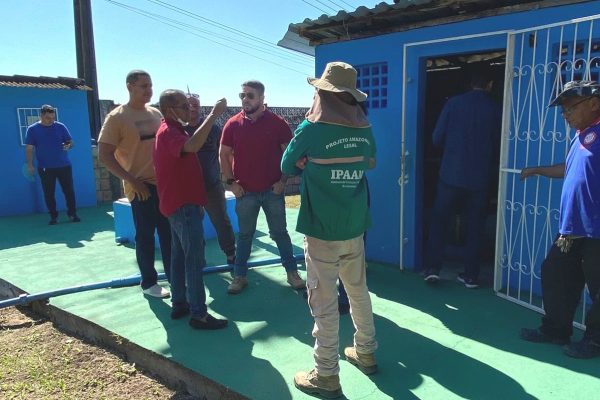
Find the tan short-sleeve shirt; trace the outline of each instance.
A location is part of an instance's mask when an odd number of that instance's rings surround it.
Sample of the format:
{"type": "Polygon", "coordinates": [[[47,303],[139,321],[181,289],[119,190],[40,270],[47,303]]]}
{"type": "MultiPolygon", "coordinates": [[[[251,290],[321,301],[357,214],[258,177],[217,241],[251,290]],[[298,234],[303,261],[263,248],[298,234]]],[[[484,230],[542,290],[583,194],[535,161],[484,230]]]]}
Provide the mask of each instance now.
{"type": "MultiPolygon", "coordinates": [[[[115,157],[122,168],[141,181],[156,185],[156,179],[153,162],[153,151],[156,133],[161,122],[162,114],[156,109],[147,105],[144,110],[137,110],[126,104],[118,107],[107,115],[99,136],[98,142],[116,146],[115,157]]],[[[129,182],[124,182],[124,193],[131,202],[134,197],[134,192],[129,182]]]]}

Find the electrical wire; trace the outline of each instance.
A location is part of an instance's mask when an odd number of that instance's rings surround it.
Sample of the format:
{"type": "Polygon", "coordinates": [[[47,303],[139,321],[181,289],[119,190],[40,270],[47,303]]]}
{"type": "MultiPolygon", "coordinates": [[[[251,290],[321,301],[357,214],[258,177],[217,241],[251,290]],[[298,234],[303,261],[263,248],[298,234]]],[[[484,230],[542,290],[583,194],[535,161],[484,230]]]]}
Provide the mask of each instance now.
{"type": "Polygon", "coordinates": [[[339,4],[336,2],[332,0],[326,0],[333,4],[337,7],[338,7],[338,10],[349,11],[344,6],[339,4]]]}
{"type": "Polygon", "coordinates": [[[328,8],[334,12],[335,13],[337,13],[338,9],[336,9],[332,7],[320,0],[313,0],[320,4],[328,8]]]}
{"type": "Polygon", "coordinates": [[[345,4],[351,8],[351,9],[356,10],[357,8],[358,7],[354,6],[343,0],[338,0],[342,3],[345,4]]]}
{"type": "Polygon", "coordinates": [[[311,57],[303,53],[299,53],[291,50],[280,47],[267,40],[263,39],[227,25],[202,16],[198,14],[170,4],[160,0],[146,0],[146,1],[170,10],[204,22],[205,23],[238,35],[263,43],[280,51],[283,51],[298,57],[304,58],[311,57]]]}
{"type": "Polygon", "coordinates": [[[322,12],[326,15],[328,15],[328,12],[309,2],[305,0],[301,0],[305,3],[322,12]]]}
{"type": "Polygon", "coordinates": [[[304,76],[310,75],[303,71],[298,70],[264,58],[223,43],[216,41],[211,38],[183,28],[180,26],[156,17],[150,13],[142,11],[139,11],[134,7],[112,0],[104,0],[109,3],[135,13],[182,31],[186,32],[216,44],[255,58],[291,71],[296,72],[304,76]]]}
{"type": "MultiPolygon", "coordinates": [[[[226,41],[239,45],[240,41],[214,32],[196,27],[196,26],[157,14],[147,11],[112,0],[109,1],[109,2],[129,10],[145,16],[154,17],[154,19],[162,20],[197,31],[203,33],[214,36],[226,41]]],[[[308,60],[299,60],[290,58],[282,54],[277,54],[269,50],[264,49],[252,44],[244,44],[245,46],[252,48],[260,52],[264,53],[307,67],[312,67],[312,63],[309,63],[308,60]]]]}

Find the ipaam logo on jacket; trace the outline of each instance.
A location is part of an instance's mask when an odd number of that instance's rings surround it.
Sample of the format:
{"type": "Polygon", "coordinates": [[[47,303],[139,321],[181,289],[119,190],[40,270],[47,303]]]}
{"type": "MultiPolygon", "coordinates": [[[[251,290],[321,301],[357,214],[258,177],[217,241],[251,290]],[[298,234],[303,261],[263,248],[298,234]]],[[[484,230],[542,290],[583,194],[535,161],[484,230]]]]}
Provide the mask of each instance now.
{"type": "Polygon", "coordinates": [[[332,169],[331,172],[331,184],[342,185],[342,188],[356,188],[361,180],[364,174],[364,170],[356,170],[336,169],[332,169]]]}

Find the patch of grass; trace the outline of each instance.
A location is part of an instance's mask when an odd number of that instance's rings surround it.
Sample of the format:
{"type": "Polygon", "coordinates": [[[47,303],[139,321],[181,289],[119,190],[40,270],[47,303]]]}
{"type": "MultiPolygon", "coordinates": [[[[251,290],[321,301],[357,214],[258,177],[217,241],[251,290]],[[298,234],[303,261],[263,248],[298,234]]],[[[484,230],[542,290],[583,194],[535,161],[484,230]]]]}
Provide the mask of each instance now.
{"type": "Polygon", "coordinates": [[[0,309],[0,399],[16,400],[63,399],[120,399],[124,400],[151,399],[167,399],[190,400],[194,398],[184,393],[176,393],[137,369],[135,365],[125,362],[114,354],[105,350],[64,334],[58,330],[48,321],[32,321],[30,312],[22,312],[14,308],[0,309]]]}

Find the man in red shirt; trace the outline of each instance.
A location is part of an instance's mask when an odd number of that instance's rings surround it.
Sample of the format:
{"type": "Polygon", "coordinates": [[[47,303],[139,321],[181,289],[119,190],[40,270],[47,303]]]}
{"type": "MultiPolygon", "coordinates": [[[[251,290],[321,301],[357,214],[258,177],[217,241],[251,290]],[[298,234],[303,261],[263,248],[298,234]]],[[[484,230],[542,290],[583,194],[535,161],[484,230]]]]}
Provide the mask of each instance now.
{"type": "Polygon", "coordinates": [[[305,283],[299,275],[290,237],[288,233],[285,212],[284,190],[287,177],[281,173],[280,164],[283,152],[292,138],[291,130],[285,120],[269,111],[264,104],[264,85],[256,80],[243,83],[240,98],[242,102],[242,111],[228,120],[223,129],[220,150],[220,161],[223,183],[236,195],[236,211],[239,226],[234,269],[234,279],[227,289],[229,294],[239,294],[247,285],[247,262],[249,258],[258,215],[261,207],[266,215],[271,238],[276,242],[283,265],[287,273],[287,282],[295,289],[305,288],[305,283]]]}
{"type": "Polygon", "coordinates": [[[177,90],[166,90],[160,95],[159,105],[164,118],[157,132],[154,150],[154,163],[157,180],[157,189],[160,202],[160,212],[168,218],[172,233],[171,262],[171,274],[170,278],[172,299],[171,319],[179,319],[191,313],[190,326],[196,329],[220,329],[227,326],[228,320],[214,318],[207,311],[205,290],[203,286],[203,269],[205,265],[203,229],[202,221],[204,214],[203,206],[207,202],[202,169],[196,154],[204,143],[216,119],[226,110],[227,104],[225,99],[219,100],[200,127],[190,137],[183,129],[191,120],[190,107],[184,92],[177,90]]]}

